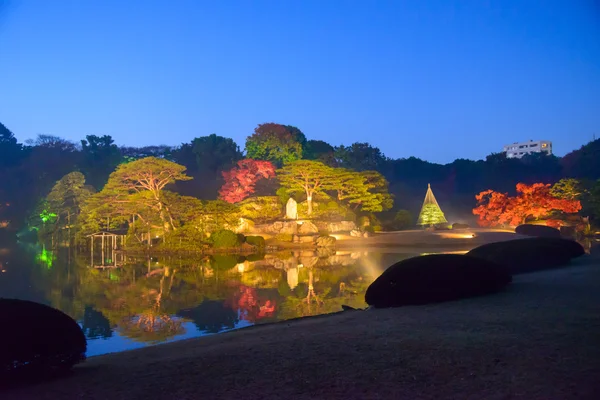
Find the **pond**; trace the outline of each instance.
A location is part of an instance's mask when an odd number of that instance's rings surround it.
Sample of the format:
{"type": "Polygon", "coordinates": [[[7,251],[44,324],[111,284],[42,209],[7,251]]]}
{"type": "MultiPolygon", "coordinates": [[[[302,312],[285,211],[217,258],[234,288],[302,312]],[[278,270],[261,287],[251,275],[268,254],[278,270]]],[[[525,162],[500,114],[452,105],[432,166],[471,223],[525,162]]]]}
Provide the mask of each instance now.
{"type": "Polygon", "coordinates": [[[79,322],[88,340],[88,356],[133,349],[155,344],[218,333],[253,325],[340,311],[342,305],[365,307],[364,294],[369,284],[388,266],[402,259],[422,254],[417,251],[401,253],[366,252],[284,252],[262,256],[165,257],[155,258],[105,255],[104,260],[95,259],[91,264],[89,255],[66,249],[52,251],[39,244],[15,244],[8,246],[0,244],[0,297],[25,299],[47,304],[63,311],[79,322]]]}

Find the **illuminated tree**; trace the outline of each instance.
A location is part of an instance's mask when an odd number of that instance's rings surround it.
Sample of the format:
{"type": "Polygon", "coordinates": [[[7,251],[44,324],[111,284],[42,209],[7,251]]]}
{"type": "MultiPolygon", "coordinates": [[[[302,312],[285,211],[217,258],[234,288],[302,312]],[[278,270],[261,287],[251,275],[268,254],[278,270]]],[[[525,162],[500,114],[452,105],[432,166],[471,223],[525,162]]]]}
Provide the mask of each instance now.
{"type": "Polygon", "coordinates": [[[230,203],[236,203],[243,200],[255,192],[255,188],[256,184],[259,180],[273,178],[275,175],[275,168],[271,162],[248,159],[238,161],[237,166],[228,171],[222,171],[225,183],[219,192],[220,198],[230,203]]]}
{"type": "Polygon", "coordinates": [[[336,183],[340,182],[333,169],[320,162],[305,160],[299,160],[287,164],[281,169],[277,171],[278,178],[282,186],[290,193],[300,192],[306,195],[308,209],[307,212],[310,215],[313,209],[312,204],[313,198],[315,194],[323,193],[327,190],[336,190],[336,183]]]}
{"type": "Polygon", "coordinates": [[[166,230],[175,229],[172,218],[168,206],[163,200],[163,189],[169,184],[179,181],[191,180],[191,178],[184,173],[185,167],[167,160],[150,157],[128,163],[119,165],[116,171],[112,173],[105,188],[107,192],[116,194],[117,196],[122,195],[116,202],[142,203],[146,204],[157,212],[166,230]]]}
{"type": "Polygon", "coordinates": [[[560,199],[575,200],[579,200],[584,192],[580,181],[576,179],[567,178],[560,180],[552,186],[550,190],[550,194],[554,197],[560,199]]]}
{"type": "Polygon", "coordinates": [[[426,226],[430,226],[447,222],[444,214],[438,205],[434,204],[427,204],[422,207],[421,212],[419,216],[418,225],[426,226]]]}
{"type": "Polygon", "coordinates": [[[428,185],[428,188],[418,220],[416,225],[426,226],[430,226],[438,224],[447,223],[446,219],[434,196],[430,185],[428,185]]]}
{"type": "Polygon", "coordinates": [[[390,210],[394,205],[393,197],[389,192],[389,183],[382,174],[376,171],[364,171],[359,174],[365,179],[365,183],[368,189],[368,192],[373,196],[369,196],[368,201],[361,202],[361,207],[362,211],[375,212],[380,212],[390,210]]]}
{"type": "Polygon", "coordinates": [[[302,158],[302,147],[297,138],[286,126],[274,123],[265,123],[257,126],[253,134],[247,138],[245,147],[246,153],[246,157],[254,159],[270,161],[278,165],[288,162],[298,160],[302,158]]]}
{"type": "Polygon", "coordinates": [[[56,216],[57,228],[64,227],[69,227],[74,220],[79,214],[81,206],[88,197],[93,193],[90,187],[85,185],[85,177],[79,172],[71,172],[59,180],[55,185],[47,197],[48,206],[56,216]]]}
{"type": "Polygon", "coordinates": [[[577,213],[581,208],[581,204],[578,200],[560,199],[551,195],[549,184],[536,183],[532,185],[528,185],[520,183],[515,186],[518,194],[514,197],[510,197],[506,194],[496,192],[489,190],[479,193],[476,197],[478,206],[473,210],[473,214],[479,217],[478,223],[482,226],[489,226],[510,225],[514,226],[522,224],[530,220],[535,220],[543,218],[548,218],[557,212],[566,213],[577,213]]]}

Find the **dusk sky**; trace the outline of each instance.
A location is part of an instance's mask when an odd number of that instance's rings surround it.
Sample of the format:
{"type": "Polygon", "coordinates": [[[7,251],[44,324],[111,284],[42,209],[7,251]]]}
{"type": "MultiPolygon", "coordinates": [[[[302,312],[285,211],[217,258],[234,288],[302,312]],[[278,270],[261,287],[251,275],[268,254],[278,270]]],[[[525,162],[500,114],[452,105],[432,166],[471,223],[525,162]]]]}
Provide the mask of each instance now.
{"type": "Polygon", "coordinates": [[[334,145],[369,142],[393,158],[414,156],[443,164],[458,158],[480,159],[514,141],[549,139],[560,156],[600,136],[600,5],[592,0],[532,0],[464,1],[436,0],[389,1],[373,0],[352,1],[102,0],[0,0],[0,120],[22,141],[45,133],[78,141],[88,134],[110,134],[119,145],[180,144],[211,133],[233,138],[241,147],[258,123],[273,122],[298,126],[310,139],[322,139],[334,145]]]}

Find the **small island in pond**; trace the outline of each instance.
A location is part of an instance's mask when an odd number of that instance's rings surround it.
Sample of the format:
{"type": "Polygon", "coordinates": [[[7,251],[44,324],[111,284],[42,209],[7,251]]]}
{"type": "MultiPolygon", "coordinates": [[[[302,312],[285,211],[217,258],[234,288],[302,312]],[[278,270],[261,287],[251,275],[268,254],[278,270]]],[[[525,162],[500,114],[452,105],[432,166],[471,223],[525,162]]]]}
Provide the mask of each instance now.
{"type": "Polygon", "coordinates": [[[6,232],[17,232],[21,239],[41,240],[51,248],[59,246],[151,253],[195,252],[202,253],[263,253],[283,248],[319,249],[344,247],[444,245],[459,244],[492,230],[513,229],[524,222],[557,227],[573,238],[592,235],[600,213],[600,185],[597,174],[588,166],[599,162],[587,156],[600,146],[599,139],[561,158],[537,152],[520,158],[507,158],[506,153],[491,154],[483,161],[458,160],[449,165],[437,165],[413,158],[393,160],[385,157],[380,150],[366,143],[334,147],[320,140],[308,140],[297,127],[272,123],[259,124],[247,139],[244,154],[233,140],[213,134],[195,139],[178,147],[159,146],[138,148],[117,147],[110,136],[87,136],[80,148],[61,138],[42,135],[30,145],[19,144],[7,127],[1,126],[4,181],[8,189],[0,192],[0,228],[6,232]],[[16,177],[25,177],[35,183],[24,188],[16,177]]]}

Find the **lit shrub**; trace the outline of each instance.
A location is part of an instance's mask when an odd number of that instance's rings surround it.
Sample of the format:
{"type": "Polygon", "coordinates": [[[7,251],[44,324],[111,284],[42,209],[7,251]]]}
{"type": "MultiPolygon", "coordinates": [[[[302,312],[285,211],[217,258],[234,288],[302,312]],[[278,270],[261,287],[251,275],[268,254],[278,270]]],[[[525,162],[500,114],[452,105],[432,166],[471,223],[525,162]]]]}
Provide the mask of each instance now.
{"type": "Polygon", "coordinates": [[[242,201],[243,202],[238,203],[240,216],[251,220],[263,222],[276,219],[282,216],[283,209],[278,196],[259,196],[257,197],[251,197],[242,201]]]}
{"type": "Polygon", "coordinates": [[[214,232],[211,236],[212,243],[215,248],[231,248],[238,247],[241,243],[240,238],[237,234],[232,231],[228,230],[219,230],[221,231],[214,232]]]}
{"type": "Polygon", "coordinates": [[[407,210],[399,210],[394,217],[393,224],[392,222],[393,229],[398,230],[404,230],[412,228],[415,226],[413,215],[407,210]]]}
{"type": "Polygon", "coordinates": [[[0,330],[0,381],[7,381],[14,377],[29,379],[39,378],[67,371],[74,365],[84,360],[87,345],[85,336],[78,324],[72,318],[60,311],[45,305],[23,300],[9,299],[0,299],[0,319],[4,327],[0,330]]]}
{"type": "Polygon", "coordinates": [[[412,258],[398,262],[387,269],[368,288],[365,295],[365,300],[369,305],[380,308],[435,303],[494,293],[500,290],[510,283],[512,279],[506,268],[494,262],[467,256],[450,254],[438,254],[412,258]]]}

